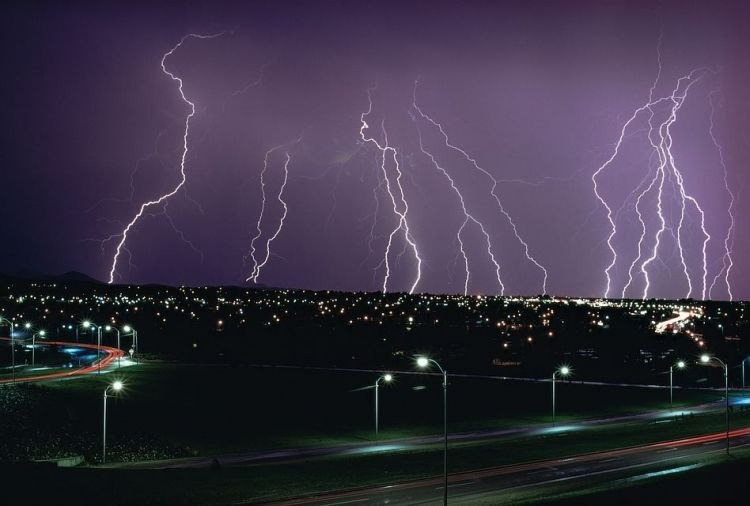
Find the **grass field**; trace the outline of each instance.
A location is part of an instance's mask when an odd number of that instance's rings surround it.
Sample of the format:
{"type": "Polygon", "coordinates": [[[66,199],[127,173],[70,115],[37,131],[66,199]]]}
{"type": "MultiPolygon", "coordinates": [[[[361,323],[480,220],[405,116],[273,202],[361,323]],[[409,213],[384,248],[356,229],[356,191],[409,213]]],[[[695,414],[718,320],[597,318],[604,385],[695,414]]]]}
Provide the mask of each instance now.
{"type": "MultiPolygon", "coordinates": [[[[313,445],[372,441],[373,390],[357,390],[374,382],[375,373],[150,364],[81,379],[0,390],[9,409],[3,411],[3,427],[23,428],[4,440],[46,449],[39,457],[81,453],[92,461],[99,453],[102,391],[115,377],[127,383],[124,391],[109,404],[109,446],[112,460],[134,460],[313,445]]],[[[389,483],[439,474],[442,466],[440,445],[426,445],[396,454],[367,454],[284,463],[194,470],[34,469],[32,475],[51,484],[65,484],[66,489],[86,488],[88,494],[107,494],[110,486],[119,491],[113,503],[170,504],[221,504],[246,500],[267,500],[335,489],[389,483]]],[[[664,440],[724,429],[723,413],[719,412],[658,423],[640,422],[523,437],[450,445],[450,465],[453,472],[664,440]]],[[[550,384],[461,378],[452,379],[449,388],[450,431],[549,423],[550,384]]],[[[381,439],[441,432],[442,392],[438,376],[400,375],[394,384],[381,388],[381,439]]],[[[580,418],[666,408],[668,390],[591,386],[559,382],[557,402],[561,421],[568,424],[580,418]]],[[[702,391],[675,391],[676,404],[720,399],[720,394],[702,391]]],[[[737,411],[732,418],[733,426],[750,425],[750,413],[737,411]]],[[[55,486],[32,492],[43,496],[52,493],[55,486]]],[[[24,466],[16,464],[11,472],[24,475],[24,466]]]]}

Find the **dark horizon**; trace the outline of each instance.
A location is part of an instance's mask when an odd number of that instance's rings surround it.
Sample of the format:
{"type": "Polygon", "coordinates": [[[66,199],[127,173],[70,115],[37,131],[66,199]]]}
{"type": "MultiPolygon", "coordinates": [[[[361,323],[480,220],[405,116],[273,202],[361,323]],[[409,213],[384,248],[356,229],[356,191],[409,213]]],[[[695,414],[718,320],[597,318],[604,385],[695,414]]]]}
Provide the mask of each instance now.
{"type": "Polygon", "coordinates": [[[744,94],[750,84],[748,6],[742,2],[605,2],[579,0],[563,2],[321,2],[108,3],[100,5],[11,2],[0,8],[8,21],[2,46],[8,75],[0,86],[8,99],[0,207],[4,220],[0,271],[10,274],[79,272],[106,282],[112,271],[114,283],[267,287],[366,292],[381,291],[523,295],[630,298],[750,299],[750,243],[741,220],[748,212],[749,104],[744,94]],[[177,188],[188,103],[180,97],[177,77],[196,112],[190,119],[184,184],[177,188]],[[626,120],[650,98],[663,98],[637,116],[625,133],[619,154],[607,165],[626,120]],[[144,203],[176,190],[173,195],[145,210],[121,243],[122,233],[144,203]],[[661,247],[650,262],[659,226],[657,187],[663,182],[661,247]],[[668,153],[649,147],[665,130],[673,139],[668,153]],[[664,126],[675,110],[674,128],[648,133],[648,118],[664,126]],[[266,202],[261,223],[261,174],[267,152],[266,202]],[[618,230],[613,236],[606,205],[618,230]],[[663,179],[658,169],[666,155],[663,179]]]}

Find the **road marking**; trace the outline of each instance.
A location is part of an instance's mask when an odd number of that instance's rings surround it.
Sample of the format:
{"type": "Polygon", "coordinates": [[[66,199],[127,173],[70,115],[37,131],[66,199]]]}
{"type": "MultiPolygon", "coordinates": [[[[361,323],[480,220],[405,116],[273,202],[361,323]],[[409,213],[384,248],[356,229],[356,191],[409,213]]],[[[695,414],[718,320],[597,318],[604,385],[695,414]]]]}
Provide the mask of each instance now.
{"type": "Polygon", "coordinates": [[[665,453],[678,450],[677,446],[672,448],[670,448],[663,450],[662,450],[656,453],[665,453]]]}
{"type": "Polygon", "coordinates": [[[614,461],[619,460],[622,458],[620,457],[616,457],[612,458],[598,461],[601,463],[613,462],[614,461]]]}
{"type": "Polygon", "coordinates": [[[355,499],[344,501],[337,502],[333,503],[324,503],[329,506],[333,506],[340,505],[356,503],[368,501],[370,499],[368,498],[363,498],[361,499],[355,499]]]}

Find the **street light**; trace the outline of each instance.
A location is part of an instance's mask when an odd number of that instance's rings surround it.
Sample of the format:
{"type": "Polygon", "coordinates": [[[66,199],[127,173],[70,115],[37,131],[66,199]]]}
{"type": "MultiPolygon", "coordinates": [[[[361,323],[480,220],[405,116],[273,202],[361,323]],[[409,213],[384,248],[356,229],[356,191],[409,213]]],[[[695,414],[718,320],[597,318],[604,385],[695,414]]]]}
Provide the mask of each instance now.
{"type": "Polygon", "coordinates": [[[97,373],[100,374],[101,372],[101,362],[100,355],[101,351],[102,327],[99,325],[97,325],[88,320],[84,320],[81,325],[86,329],[93,327],[97,328],[97,359],[98,369],[97,373]]]}
{"type": "Polygon", "coordinates": [[[701,364],[706,365],[712,360],[714,360],[721,364],[724,369],[725,383],[725,408],[726,430],[726,451],[729,455],[729,407],[728,384],[728,368],[726,364],[722,360],[715,356],[706,354],[702,354],[700,358],[701,364]]]}
{"type": "Polygon", "coordinates": [[[0,325],[4,321],[9,325],[10,331],[11,348],[12,352],[11,351],[12,359],[12,380],[14,384],[16,380],[15,361],[15,354],[14,331],[14,323],[10,320],[4,317],[0,316],[0,325]]]}
{"type": "Polygon", "coordinates": [[[744,388],[746,387],[745,376],[745,363],[747,359],[748,361],[748,357],[744,357],[746,358],[743,358],[741,363],[742,379],[742,388],[744,388]]]}
{"type": "Polygon", "coordinates": [[[673,411],[673,370],[675,365],[680,369],[684,369],[686,365],[683,360],[679,360],[676,364],[671,365],[669,370],[670,390],[670,411],[673,411]]]}
{"type": "MultiPolygon", "coordinates": [[[[119,351],[120,349],[120,330],[109,325],[106,325],[104,329],[108,332],[113,330],[116,332],[117,336],[117,347],[119,351]]],[[[118,369],[120,366],[120,354],[118,354],[118,369]]]]}
{"type": "Polygon", "coordinates": [[[416,363],[418,367],[423,368],[428,367],[431,362],[439,369],[443,376],[443,410],[444,432],[444,494],[443,501],[444,505],[447,505],[448,499],[448,480],[447,459],[448,443],[447,420],[447,371],[442,368],[439,363],[433,359],[423,356],[418,356],[416,359],[416,363]]]}
{"type": "Polygon", "coordinates": [[[35,364],[35,339],[37,335],[38,335],[43,338],[47,335],[45,330],[40,330],[37,332],[32,334],[32,368],[35,364]]]}
{"type": "Polygon", "coordinates": [[[102,462],[106,464],[106,440],[107,418],[107,405],[108,393],[110,389],[114,390],[115,392],[119,392],[123,387],[123,382],[118,380],[107,386],[104,391],[103,398],[103,435],[102,458],[102,462]]]}
{"type": "Polygon", "coordinates": [[[556,414],[556,375],[559,373],[562,377],[566,376],[570,374],[570,369],[567,365],[563,365],[554,371],[552,375],[552,423],[553,427],[555,426],[556,414]]]}
{"type": "Polygon", "coordinates": [[[128,333],[132,336],[132,342],[131,349],[134,351],[131,354],[131,358],[136,351],[137,353],[138,337],[137,339],[138,334],[136,329],[129,325],[123,325],[123,332],[128,333]]]}
{"type": "Polygon", "coordinates": [[[379,384],[382,379],[385,383],[389,383],[393,380],[393,376],[389,373],[379,376],[374,385],[375,393],[375,433],[377,438],[379,431],[379,384]]]}

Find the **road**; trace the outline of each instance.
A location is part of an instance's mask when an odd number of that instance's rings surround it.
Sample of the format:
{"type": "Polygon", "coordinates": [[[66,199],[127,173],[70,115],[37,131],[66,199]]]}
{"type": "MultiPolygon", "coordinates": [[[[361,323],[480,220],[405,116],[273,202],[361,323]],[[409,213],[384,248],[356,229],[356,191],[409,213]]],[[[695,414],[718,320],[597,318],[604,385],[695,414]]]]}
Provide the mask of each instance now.
{"type": "MultiPolygon", "coordinates": [[[[443,442],[442,435],[432,435],[386,440],[375,442],[365,442],[316,447],[286,448],[239,453],[170,459],[166,460],[113,463],[106,465],[113,468],[144,469],[209,468],[217,462],[222,466],[291,461],[319,457],[327,457],[381,453],[395,453],[443,442]]],[[[594,427],[612,424],[642,421],[667,420],[673,416],[686,415],[724,409],[724,401],[700,405],[671,412],[662,410],[636,414],[586,419],[569,424],[559,424],[556,428],[545,424],[473,431],[449,434],[449,442],[454,443],[527,436],[538,436],[553,433],[561,433],[580,430],[587,427],[594,427]]]]}
{"type": "MultiPolygon", "coordinates": [[[[573,457],[524,463],[453,474],[449,475],[449,501],[453,504],[474,504],[478,502],[495,503],[508,499],[508,495],[532,487],[536,493],[544,486],[564,483],[576,480],[600,480],[609,481],[613,478],[628,476],[638,476],[645,477],[676,472],[698,467],[701,460],[713,454],[720,454],[725,451],[725,432],[582,455],[573,457]]],[[[270,503],[276,506],[319,505],[383,505],[388,504],[411,505],[438,504],[442,503],[443,477],[438,477],[391,485],[300,498],[270,503]]],[[[729,432],[733,449],[750,446],[750,427],[729,432]]]]}
{"type": "MultiPolygon", "coordinates": [[[[84,367],[44,374],[32,375],[16,375],[15,383],[23,383],[45,381],[80,376],[98,372],[106,369],[119,359],[121,359],[126,355],[123,351],[116,348],[91,344],[56,341],[44,341],[43,346],[55,346],[71,348],[78,348],[89,349],[95,351],[99,350],[103,353],[103,357],[97,363],[96,359],[84,367]]],[[[0,384],[6,384],[13,383],[13,378],[4,378],[0,380],[0,384]]],[[[0,340],[9,341],[9,338],[0,338],[0,340]]]]}

